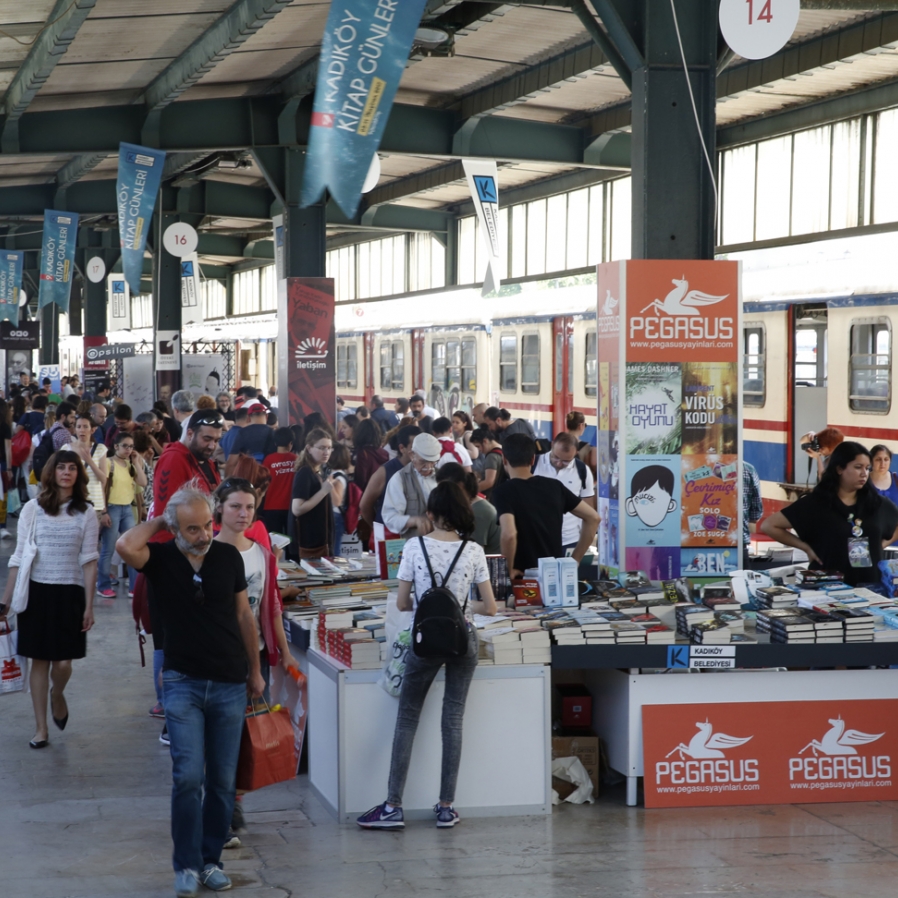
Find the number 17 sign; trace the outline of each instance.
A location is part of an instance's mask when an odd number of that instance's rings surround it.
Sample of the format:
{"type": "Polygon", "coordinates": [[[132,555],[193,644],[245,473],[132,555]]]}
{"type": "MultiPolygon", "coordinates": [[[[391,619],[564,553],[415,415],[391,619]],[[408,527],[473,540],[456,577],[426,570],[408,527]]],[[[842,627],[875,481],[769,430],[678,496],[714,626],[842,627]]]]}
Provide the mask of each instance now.
{"type": "Polygon", "coordinates": [[[800,14],[800,0],[720,0],[719,17],[721,31],[727,43],[736,54],[747,59],[761,59],[769,57],[786,45],[793,35],[800,14]]]}

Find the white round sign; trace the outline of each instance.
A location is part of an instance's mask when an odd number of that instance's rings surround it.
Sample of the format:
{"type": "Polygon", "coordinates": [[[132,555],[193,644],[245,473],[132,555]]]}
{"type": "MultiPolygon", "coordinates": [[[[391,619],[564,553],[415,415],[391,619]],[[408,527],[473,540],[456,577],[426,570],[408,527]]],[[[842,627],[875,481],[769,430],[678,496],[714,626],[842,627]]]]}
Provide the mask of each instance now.
{"type": "Polygon", "coordinates": [[[196,231],[191,225],[177,221],[165,229],[163,236],[163,245],[169,253],[177,257],[182,258],[196,251],[198,243],[198,236],[196,231]]]}
{"type": "Polygon", "coordinates": [[[362,188],[362,194],[367,194],[377,186],[381,173],[381,164],[379,154],[375,153],[372,160],[362,188]]]}
{"type": "Polygon", "coordinates": [[[100,283],[103,279],[106,272],[105,263],[102,257],[96,256],[89,259],[87,263],[86,271],[88,279],[94,283],[100,283]]]}
{"type": "Polygon", "coordinates": [[[762,59],[773,55],[786,45],[794,33],[800,13],[800,0],[721,0],[719,8],[719,19],[721,31],[729,47],[738,55],[747,59],[762,59]]]}

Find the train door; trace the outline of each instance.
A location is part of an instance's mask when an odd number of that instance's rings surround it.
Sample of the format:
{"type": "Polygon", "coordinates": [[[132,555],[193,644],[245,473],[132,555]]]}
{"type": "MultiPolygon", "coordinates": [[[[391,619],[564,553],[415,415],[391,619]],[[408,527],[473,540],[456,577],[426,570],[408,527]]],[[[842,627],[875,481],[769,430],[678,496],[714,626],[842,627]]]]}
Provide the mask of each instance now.
{"type": "Polygon", "coordinates": [[[562,432],[566,425],[566,415],[573,407],[573,375],[574,369],[573,346],[573,319],[569,316],[561,316],[553,319],[553,404],[553,435],[562,432]]]}
{"type": "Polygon", "coordinates": [[[815,484],[817,479],[816,462],[808,465],[809,457],[801,448],[801,436],[810,431],[819,431],[827,426],[827,310],[825,306],[798,306],[793,308],[793,358],[791,374],[794,400],[793,405],[792,433],[794,482],[815,484]]]}
{"type": "Polygon", "coordinates": [[[369,401],[371,396],[377,393],[377,389],[375,385],[374,346],[374,332],[367,332],[364,334],[363,363],[363,372],[362,379],[365,402],[369,401]]]}

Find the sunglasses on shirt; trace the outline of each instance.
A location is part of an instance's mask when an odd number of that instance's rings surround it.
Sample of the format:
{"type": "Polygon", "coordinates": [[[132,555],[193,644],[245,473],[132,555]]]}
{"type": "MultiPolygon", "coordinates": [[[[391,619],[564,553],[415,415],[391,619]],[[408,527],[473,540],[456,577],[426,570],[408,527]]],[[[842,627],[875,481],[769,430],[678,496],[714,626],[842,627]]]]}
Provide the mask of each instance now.
{"type": "Polygon", "coordinates": [[[205,601],[205,596],[203,590],[203,585],[201,576],[195,572],[192,579],[195,586],[194,600],[203,605],[205,601]]]}

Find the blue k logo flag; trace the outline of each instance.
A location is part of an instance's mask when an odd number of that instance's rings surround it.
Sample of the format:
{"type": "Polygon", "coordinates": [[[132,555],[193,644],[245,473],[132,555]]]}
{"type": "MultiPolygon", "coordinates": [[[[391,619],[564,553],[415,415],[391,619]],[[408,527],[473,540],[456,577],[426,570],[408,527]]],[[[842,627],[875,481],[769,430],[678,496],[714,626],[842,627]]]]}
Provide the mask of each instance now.
{"type": "Polygon", "coordinates": [[[143,268],[143,258],[149,226],[162,177],[165,152],[126,143],[120,143],[117,185],[118,218],[122,257],[122,269],[131,291],[136,295],[141,292],[140,282],[143,268]]]}
{"type": "Polygon", "coordinates": [[[24,251],[1,250],[0,255],[0,320],[8,319],[17,327],[19,318],[19,303],[23,272],[24,251]]]}
{"type": "Polygon", "coordinates": [[[378,149],[425,5],[425,0],[342,0],[332,3],[323,39],[300,204],[305,207],[318,201],[326,188],[347,217],[354,218],[372,158],[378,149]]]}
{"type": "Polygon", "coordinates": [[[55,302],[63,312],[67,314],[74,269],[74,255],[76,246],[79,215],[74,213],[50,210],[45,210],[40,264],[39,287],[39,309],[55,302]]]}

